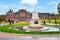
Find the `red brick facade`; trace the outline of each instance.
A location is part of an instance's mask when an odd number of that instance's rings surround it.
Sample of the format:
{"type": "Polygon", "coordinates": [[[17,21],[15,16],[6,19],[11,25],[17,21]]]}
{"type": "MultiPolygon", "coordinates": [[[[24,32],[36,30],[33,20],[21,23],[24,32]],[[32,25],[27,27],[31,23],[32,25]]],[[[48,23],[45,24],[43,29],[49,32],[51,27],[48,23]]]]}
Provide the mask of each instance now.
{"type": "MultiPolygon", "coordinates": [[[[17,21],[25,21],[31,19],[32,15],[32,13],[27,11],[24,9],[19,10],[18,12],[13,12],[11,9],[7,12],[6,17],[7,19],[17,21]]],[[[52,14],[46,13],[39,13],[39,15],[38,15],[40,19],[45,18],[51,17],[49,16],[52,14]]]]}
{"type": "Polygon", "coordinates": [[[31,13],[26,11],[27,10],[22,9],[17,12],[14,13],[10,8],[10,11],[7,12],[6,17],[6,18],[10,20],[21,21],[19,20],[24,21],[28,20],[26,19],[31,19],[31,13]]]}

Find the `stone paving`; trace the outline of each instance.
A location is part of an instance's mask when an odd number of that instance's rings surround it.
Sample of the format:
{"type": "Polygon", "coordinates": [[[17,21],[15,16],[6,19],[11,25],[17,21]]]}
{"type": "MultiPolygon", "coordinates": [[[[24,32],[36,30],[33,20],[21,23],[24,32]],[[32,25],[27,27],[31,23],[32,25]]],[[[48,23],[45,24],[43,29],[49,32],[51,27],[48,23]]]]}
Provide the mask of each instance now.
{"type": "Polygon", "coordinates": [[[53,34],[55,35],[31,35],[29,34],[30,35],[25,34],[27,35],[21,34],[14,34],[4,33],[0,32],[0,40],[60,40],[60,34],[55,34],[57,35],[53,34]]]}
{"type": "Polygon", "coordinates": [[[17,37],[6,37],[0,38],[0,40],[60,40],[60,37],[45,37],[37,36],[39,37],[33,36],[21,36],[17,37]]]}

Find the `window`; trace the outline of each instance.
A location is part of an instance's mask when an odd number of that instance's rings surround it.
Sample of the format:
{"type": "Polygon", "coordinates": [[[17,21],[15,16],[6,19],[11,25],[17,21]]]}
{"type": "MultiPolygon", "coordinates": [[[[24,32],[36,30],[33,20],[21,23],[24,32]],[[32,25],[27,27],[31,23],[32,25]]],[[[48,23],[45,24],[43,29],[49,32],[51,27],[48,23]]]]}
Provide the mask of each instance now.
{"type": "Polygon", "coordinates": [[[20,16],[25,16],[25,14],[20,14],[20,16]]]}

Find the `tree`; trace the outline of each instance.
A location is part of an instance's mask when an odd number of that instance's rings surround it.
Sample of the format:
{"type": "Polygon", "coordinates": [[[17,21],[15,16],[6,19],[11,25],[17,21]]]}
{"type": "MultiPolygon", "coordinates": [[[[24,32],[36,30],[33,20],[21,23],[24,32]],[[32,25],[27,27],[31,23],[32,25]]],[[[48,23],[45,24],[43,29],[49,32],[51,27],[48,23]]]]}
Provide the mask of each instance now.
{"type": "Polygon", "coordinates": [[[58,23],[56,22],[57,16],[57,15],[53,13],[52,14],[53,18],[54,16],[54,20],[55,22],[53,23],[58,23]]]}
{"type": "Polygon", "coordinates": [[[8,19],[9,24],[11,25],[11,21],[12,20],[8,19]]]}
{"type": "Polygon", "coordinates": [[[56,21],[56,17],[55,19],[55,23],[58,23],[56,21]]]}
{"type": "Polygon", "coordinates": [[[49,22],[50,24],[50,17],[48,17],[49,22]]]}
{"type": "Polygon", "coordinates": [[[0,17],[0,24],[2,20],[1,19],[0,17]]]}
{"type": "Polygon", "coordinates": [[[47,18],[45,18],[43,22],[45,24],[46,24],[45,19],[47,18]]]}
{"type": "Polygon", "coordinates": [[[14,23],[14,20],[10,21],[13,23],[14,23]]]}
{"type": "Polygon", "coordinates": [[[56,20],[57,18],[56,17],[58,16],[54,15],[55,24],[56,22],[57,24],[56,20]]]}
{"type": "Polygon", "coordinates": [[[60,2],[57,7],[58,12],[58,16],[60,16],[60,2]]]}
{"type": "Polygon", "coordinates": [[[49,22],[50,24],[50,20],[49,18],[49,22]]]}
{"type": "Polygon", "coordinates": [[[12,20],[8,19],[9,24],[12,25],[10,24],[14,23],[14,20],[12,20]]]}
{"type": "Polygon", "coordinates": [[[4,15],[0,15],[0,22],[4,21],[8,21],[6,19],[6,16],[4,15]]]}

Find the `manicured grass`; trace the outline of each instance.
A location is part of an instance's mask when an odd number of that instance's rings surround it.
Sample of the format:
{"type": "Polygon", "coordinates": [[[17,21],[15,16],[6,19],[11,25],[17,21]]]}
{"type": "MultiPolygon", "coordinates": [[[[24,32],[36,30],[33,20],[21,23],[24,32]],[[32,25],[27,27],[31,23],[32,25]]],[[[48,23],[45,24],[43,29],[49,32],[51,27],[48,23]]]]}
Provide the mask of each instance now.
{"type": "MultiPolygon", "coordinates": [[[[19,33],[19,32],[23,33],[23,30],[18,30],[18,31],[13,29],[9,29],[9,27],[12,27],[16,25],[8,25],[6,26],[0,26],[0,31],[3,32],[14,33],[19,33]]],[[[21,26],[23,26],[22,24],[21,26]]]]}
{"type": "MultiPolygon", "coordinates": [[[[50,19],[50,23],[55,23],[55,19],[50,19]]],[[[49,19],[45,19],[46,24],[47,23],[49,23],[49,19]]],[[[60,23],[60,19],[56,19],[56,22],[59,23],[60,23]]],[[[41,20],[40,21],[40,22],[44,21],[44,19],[43,19],[41,20]]]]}
{"type": "MultiPolygon", "coordinates": [[[[0,26],[0,31],[10,33],[22,34],[60,34],[60,32],[46,32],[36,31],[26,32],[23,30],[18,30],[10,29],[8,28],[16,25],[8,25],[6,26],[0,26]]],[[[23,26],[22,24],[21,26],[23,26]]]]}
{"type": "Polygon", "coordinates": [[[22,26],[31,24],[27,21],[20,21],[20,22],[12,24],[12,25],[17,26],[21,26],[22,24],[22,26]]]}
{"type": "MultiPolygon", "coordinates": [[[[11,33],[22,34],[60,34],[60,32],[47,32],[35,31],[31,32],[33,31],[29,32],[25,32],[24,30],[19,30],[9,29],[9,27],[18,26],[28,26],[30,23],[27,21],[20,21],[20,22],[9,25],[5,26],[0,26],[0,31],[5,32],[11,33]]],[[[45,24],[44,26],[46,26],[45,24]]]]}

